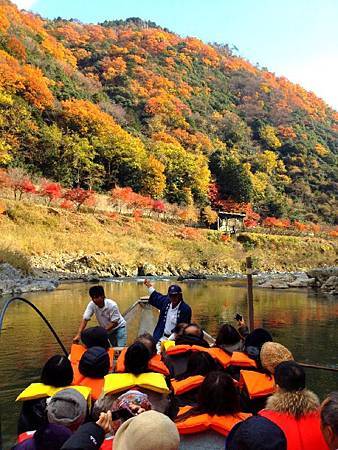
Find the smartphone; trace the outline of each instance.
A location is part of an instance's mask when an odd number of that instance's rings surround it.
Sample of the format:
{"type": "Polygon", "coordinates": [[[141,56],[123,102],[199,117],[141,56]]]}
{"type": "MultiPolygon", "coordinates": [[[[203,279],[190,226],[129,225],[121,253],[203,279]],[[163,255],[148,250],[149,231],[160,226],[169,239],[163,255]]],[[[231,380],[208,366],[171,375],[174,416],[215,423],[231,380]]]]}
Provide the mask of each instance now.
{"type": "Polygon", "coordinates": [[[127,420],[133,417],[134,417],[134,415],[129,408],[121,408],[115,411],[111,411],[113,421],[118,420],[127,420]]]}
{"type": "Polygon", "coordinates": [[[238,312],[234,318],[236,321],[242,321],[243,318],[238,312]]]}

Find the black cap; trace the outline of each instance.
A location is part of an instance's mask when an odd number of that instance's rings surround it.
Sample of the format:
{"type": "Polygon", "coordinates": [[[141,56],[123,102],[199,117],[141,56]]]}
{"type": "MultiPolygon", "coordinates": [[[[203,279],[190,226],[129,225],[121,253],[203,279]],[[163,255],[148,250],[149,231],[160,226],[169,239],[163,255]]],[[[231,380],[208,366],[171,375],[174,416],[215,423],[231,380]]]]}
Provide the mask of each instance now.
{"type": "Polygon", "coordinates": [[[226,441],[226,450],[287,450],[287,441],[284,433],[278,426],[268,419],[260,416],[253,416],[246,420],[235,425],[230,432],[226,441]]]}
{"type": "Polygon", "coordinates": [[[101,347],[90,347],[82,356],[79,363],[79,370],[81,374],[87,377],[92,378],[102,378],[107,375],[109,371],[110,363],[109,356],[105,349],[101,347]]]}
{"type": "Polygon", "coordinates": [[[168,292],[169,297],[170,295],[174,295],[181,294],[182,292],[182,290],[180,286],[176,285],[171,285],[170,287],[169,285],[168,292]]]}

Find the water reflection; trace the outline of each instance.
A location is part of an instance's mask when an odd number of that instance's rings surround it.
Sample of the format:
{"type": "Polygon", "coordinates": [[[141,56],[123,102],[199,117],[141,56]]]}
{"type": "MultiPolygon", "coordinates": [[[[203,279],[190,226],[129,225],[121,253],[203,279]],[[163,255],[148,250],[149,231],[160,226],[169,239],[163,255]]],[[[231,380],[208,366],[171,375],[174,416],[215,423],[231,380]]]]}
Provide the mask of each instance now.
{"type": "MultiPolygon", "coordinates": [[[[338,300],[305,291],[280,291],[255,289],[254,297],[255,311],[255,324],[269,329],[276,340],[286,345],[300,361],[337,365],[336,336],[338,321],[338,300]]],[[[2,430],[5,448],[9,448],[8,442],[13,442],[15,431],[18,407],[14,402],[15,397],[24,386],[38,378],[41,367],[50,356],[61,351],[50,332],[37,315],[27,305],[15,303],[10,306],[5,320],[0,349],[0,374],[2,430]]],[[[237,311],[246,317],[246,290],[240,281],[220,281],[196,281],[182,284],[185,299],[193,308],[193,320],[199,323],[211,334],[215,335],[220,324],[227,321],[232,321],[237,311]]],[[[90,284],[82,283],[64,284],[52,293],[32,293],[25,296],[37,306],[50,321],[67,348],[70,346],[72,338],[76,333],[84,310],[89,300],[88,291],[90,284]]],[[[141,282],[134,281],[103,283],[107,296],[116,300],[123,312],[138,298],[148,293],[141,282]]],[[[322,397],[338,386],[336,373],[308,370],[309,386],[322,397]]],[[[170,281],[155,281],[156,289],[165,293],[170,281]]],[[[128,331],[131,340],[136,333],[137,326],[135,321],[128,331]]],[[[97,324],[93,318],[92,323],[97,324]]]]}

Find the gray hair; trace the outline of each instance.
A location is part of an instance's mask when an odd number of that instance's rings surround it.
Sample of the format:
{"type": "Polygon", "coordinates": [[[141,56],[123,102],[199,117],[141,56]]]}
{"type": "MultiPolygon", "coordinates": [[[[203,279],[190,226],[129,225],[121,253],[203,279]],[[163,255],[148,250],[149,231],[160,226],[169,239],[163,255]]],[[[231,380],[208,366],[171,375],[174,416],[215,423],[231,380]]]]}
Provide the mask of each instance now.
{"type": "Polygon", "coordinates": [[[338,391],[334,391],[329,394],[322,404],[321,411],[321,421],[324,426],[329,426],[333,429],[334,434],[338,436],[338,391]]]}

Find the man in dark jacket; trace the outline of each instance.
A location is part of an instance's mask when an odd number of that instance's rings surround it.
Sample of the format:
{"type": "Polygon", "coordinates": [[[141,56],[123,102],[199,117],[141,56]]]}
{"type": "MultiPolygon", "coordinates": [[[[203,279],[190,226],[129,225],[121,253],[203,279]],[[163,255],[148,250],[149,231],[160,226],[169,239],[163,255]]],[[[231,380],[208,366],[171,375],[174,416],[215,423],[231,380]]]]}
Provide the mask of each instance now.
{"type": "Polygon", "coordinates": [[[157,343],[162,337],[168,338],[178,323],[191,323],[191,307],[183,301],[182,290],[179,285],[173,285],[169,286],[167,295],[164,295],[156,291],[150,282],[146,278],[144,283],[148,288],[150,296],[149,303],[160,311],[158,322],[152,335],[157,343]]]}

